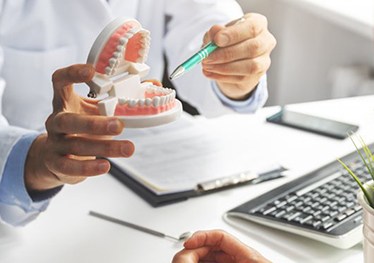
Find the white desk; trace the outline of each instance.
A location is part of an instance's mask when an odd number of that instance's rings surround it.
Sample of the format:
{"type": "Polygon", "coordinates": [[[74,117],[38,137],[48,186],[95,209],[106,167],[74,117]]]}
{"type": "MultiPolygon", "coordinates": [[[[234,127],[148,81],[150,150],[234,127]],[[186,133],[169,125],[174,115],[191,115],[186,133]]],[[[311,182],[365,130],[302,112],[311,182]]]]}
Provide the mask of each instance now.
{"type": "MultiPolygon", "coordinates": [[[[88,216],[88,211],[92,210],[152,228],[171,235],[178,235],[183,232],[204,229],[224,229],[233,234],[249,245],[254,247],[274,262],[362,262],[362,246],[358,245],[348,250],[340,250],[318,242],[294,235],[253,224],[248,233],[241,232],[226,224],[222,219],[222,213],[258,195],[291,179],[285,178],[253,186],[246,186],[224,191],[159,208],[152,208],[135,194],[109,175],[106,175],[90,179],[76,186],[66,186],[52,202],[48,210],[26,227],[15,229],[0,225],[0,262],[7,263],[35,262],[42,263],[59,262],[63,263],[88,262],[93,263],[111,262],[170,262],[174,254],[182,247],[178,244],[131,229],[88,216]]],[[[238,116],[244,120],[256,119],[266,139],[274,145],[273,149],[280,161],[297,170],[309,170],[314,166],[333,160],[337,157],[354,149],[349,140],[340,141],[271,124],[262,124],[265,116],[273,112],[275,108],[262,109],[256,116],[238,116]],[[303,156],[299,155],[299,150],[303,150],[303,156]]],[[[360,124],[360,134],[369,142],[374,141],[374,96],[306,104],[295,106],[306,112],[312,112],[360,124]]]]}

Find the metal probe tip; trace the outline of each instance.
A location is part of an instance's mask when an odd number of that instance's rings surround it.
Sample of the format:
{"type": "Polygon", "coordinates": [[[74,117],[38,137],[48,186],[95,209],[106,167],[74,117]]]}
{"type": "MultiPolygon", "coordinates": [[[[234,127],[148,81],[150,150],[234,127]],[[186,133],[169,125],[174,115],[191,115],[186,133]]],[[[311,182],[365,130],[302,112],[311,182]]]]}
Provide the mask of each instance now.
{"type": "Polygon", "coordinates": [[[176,79],[185,73],[185,71],[184,67],[180,66],[178,67],[174,70],[174,71],[169,77],[170,80],[176,79]]]}

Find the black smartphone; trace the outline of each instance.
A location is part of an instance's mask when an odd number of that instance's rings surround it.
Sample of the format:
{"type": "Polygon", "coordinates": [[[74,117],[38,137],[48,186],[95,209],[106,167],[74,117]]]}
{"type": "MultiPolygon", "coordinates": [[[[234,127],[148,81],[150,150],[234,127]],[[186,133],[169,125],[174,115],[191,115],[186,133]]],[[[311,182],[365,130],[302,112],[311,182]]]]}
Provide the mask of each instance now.
{"type": "Polygon", "coordinates": [[[348,137],[352,133],[356,132],[359,128],[359,126],[347,123],[337,121],[297,112],[292,111],[282,108],[279,112],[265,119],[269,122],[303,130],[339,139],[344,139],[348,137]]]}

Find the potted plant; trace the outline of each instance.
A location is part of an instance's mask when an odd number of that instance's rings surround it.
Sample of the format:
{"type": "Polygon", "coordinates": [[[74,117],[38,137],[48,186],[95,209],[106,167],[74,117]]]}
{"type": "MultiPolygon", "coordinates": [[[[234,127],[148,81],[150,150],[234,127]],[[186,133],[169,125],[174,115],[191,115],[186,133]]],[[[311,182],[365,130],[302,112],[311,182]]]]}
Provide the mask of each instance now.
{"type": "Polygon", "coordinates": [[[370,262],[374,262],[374,155],[361,137],[357,138],[362,146],[361,149],[358,147],[354,139],[351,134],[350,138],[355,146],[356,150],[359,155],[372,179],[368,183],[363,184],[358,177],[345,163],[338,159],[338,160],[358,184],[361,190],[358,194],[358,200],[363,209],[363,219],[364,223],[363,230],[364,242],[363,240],[364,258],[364,262],[368,263],[370,262]]]}

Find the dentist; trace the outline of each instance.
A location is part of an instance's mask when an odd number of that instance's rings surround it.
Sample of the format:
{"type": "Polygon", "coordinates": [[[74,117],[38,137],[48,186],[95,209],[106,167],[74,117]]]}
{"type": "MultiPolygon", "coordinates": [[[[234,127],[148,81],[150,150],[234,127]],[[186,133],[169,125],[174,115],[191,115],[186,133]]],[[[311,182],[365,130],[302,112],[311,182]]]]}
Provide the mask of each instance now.
{"type": "Polygon", "coordinates": [[[97,102],[85,98],[88,88],[81,84],[90,80],[94,72],[92,66],[78,63],[85,63],[88,52],[97,35],[106,24],[116,17],[136,18],[152,35],[151,47],[147,63],[151,68],[149,77],[161,79],[164,68],[163,55],[168,59],[169,73],[181,62],[197,51],[203,43],[214,41],[220,48],[199,66],[174,82],[179,97],[196,107],[201,114],[212,117],[232,112],[252,113],[264,105],[267,98],[266,78],[265,74],[270,65],[270,54],[276,43],[274,38],[268,30],[266,18],[261,15],[252,13],[244,15],[238,4],[232,0],[61,0],[0,0],[0,221],[15,225],[25,225],[46,209],[50,200],[65,183],[73,184],[80,182],[86,178],[108,172],[110,165],[107,161],[96,157],[130,157],[134,150],[134,145],[128,140],[114,141],[110,137],[121,133],[125,126],[114,117],[98,116],[97,102]],[[235,20],[240,17],[245,18],[242,23],[226,26],[227,22],[235,20]]]}

